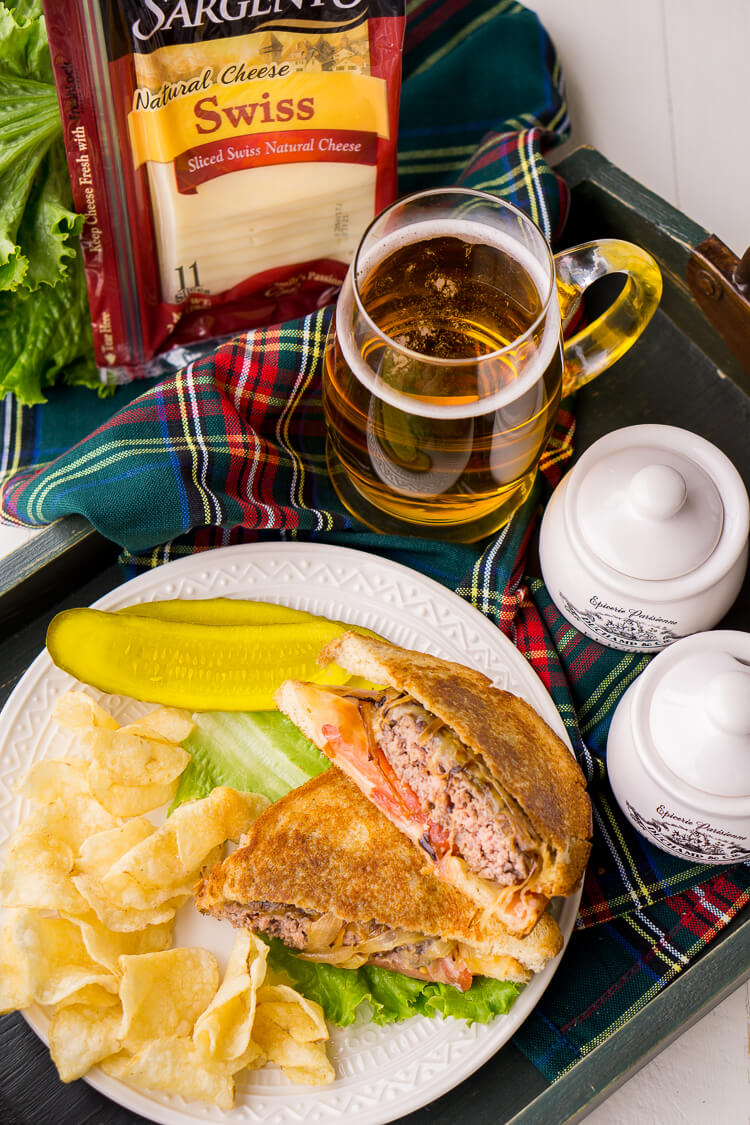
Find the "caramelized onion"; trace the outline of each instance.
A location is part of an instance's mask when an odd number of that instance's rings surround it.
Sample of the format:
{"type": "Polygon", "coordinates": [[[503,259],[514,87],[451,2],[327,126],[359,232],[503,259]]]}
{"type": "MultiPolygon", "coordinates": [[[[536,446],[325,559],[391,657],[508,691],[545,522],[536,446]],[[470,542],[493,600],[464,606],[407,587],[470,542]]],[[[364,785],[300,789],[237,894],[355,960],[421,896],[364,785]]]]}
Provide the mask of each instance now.
{"type": "Polygon", "coordinates": [[[329,964],[354,969],[361,967],[366,962],[367,958],[351,947],[342,947],[338,949],[325,952],[315,953],[302,952],[297,954],[301,958],[312,962],[329,964]]]}
{"type": "Polygon", "coordinates": [[[343,935],[345,924],[342,919],[333,912],[329,911],[312,922],[309,927],[306,949],[312,952],[320,952],[329,949],[339,934],[343,935]]]}

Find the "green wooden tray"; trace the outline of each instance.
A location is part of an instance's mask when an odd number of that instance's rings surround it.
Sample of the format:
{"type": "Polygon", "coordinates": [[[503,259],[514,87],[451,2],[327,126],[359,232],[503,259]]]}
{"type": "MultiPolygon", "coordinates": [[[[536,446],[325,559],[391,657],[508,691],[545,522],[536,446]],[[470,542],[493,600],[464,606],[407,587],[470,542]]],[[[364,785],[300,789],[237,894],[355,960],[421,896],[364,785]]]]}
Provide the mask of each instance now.
{"type": "MultiPolygon", "coordinates": [[[[741,359],[743,300],[711,266],[717,256],[706,249],[707,232],[618,170],[595,151],[583,147],[557,166],[571,188],[571,214],[565,236],[568,244],[605,236],[628,238],[650,250],[661,264],[665,283],[663,302],[642,339],[613,369],[581,392],[578,407],[577,449],[579,453],[604,433],[621,426],[647,422],[671,423],[703,435],[727,452],[750,489],[750,376],[741,359]]],[[[750,976],[750,915],[746,911],[686,970],[643,1009],[551,1086],[511,1043],[468,1080],[431,1105],[403,1119],[413,1125],[559,1125],[578,1121],[635,1071],[750,976]]],[[[50,528],[0,562],[0,705],[43,645],[47,622],[61,607],[89,604],[122,581],[114,548],[81,519],[68,519],[50,528]]],[[[61,1085],[45,1048],[17,1013],[0,1019],[0,1125],[123,1125],[144,1120],[108,1101],[82,1081],[61,1085]]],[[[750,580],[724,623],[729,627],[750,630],[750,580]]]]}

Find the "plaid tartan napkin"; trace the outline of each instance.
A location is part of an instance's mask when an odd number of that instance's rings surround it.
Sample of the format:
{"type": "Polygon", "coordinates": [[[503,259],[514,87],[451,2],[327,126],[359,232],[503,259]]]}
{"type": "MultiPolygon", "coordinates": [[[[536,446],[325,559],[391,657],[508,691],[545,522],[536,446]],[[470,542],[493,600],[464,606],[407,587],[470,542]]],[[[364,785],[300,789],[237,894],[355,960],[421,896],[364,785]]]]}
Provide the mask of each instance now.
{"type": "MultiPolygon", "coordinates": [[[[320,381],[323,348],[331,309],[241,337],[148,390],[133,384],[104,402],[76,388],[52,393],[49,405],[25,410],[8,397],[0,407],[3,442],[0,464],[0,518],[17,524],[42,524],[77,511],[123,548],[122,561],[127,575],[189,553],[239,542],[285,539],[326,541],[367,550],[421,570],[457,593],[494,621],[528,659],[556,701],[589,784],[594,808],[595,838],[576,927],[560,971],[514,1040],[550,1081],[557,1078],[671,981],[750,899],[750,865],[710,868],[672,859],[635,833],[615,805],[606,777],[606,736],[611,715],[624,690],[647,664],[646,656],[617,653],[588,640],[559,615],[540,579],[526,574],[526,555],[542,506],[572,458],[574,427],[571,401],[564,402],[534,491],[500,536],[472,546],[447,545],[433,539],[384,537],[361,528],[342,507],[327,477],[320,381]]],[[[524,208],[552,238],[566,211],[566,189],[543,160],[542,149],[563,135],[567,124],[557,62],[537,19],[515,2],[424,0],[410,7],[400,143],[403,188],[455,181],[503,194],[524,208]]]]}

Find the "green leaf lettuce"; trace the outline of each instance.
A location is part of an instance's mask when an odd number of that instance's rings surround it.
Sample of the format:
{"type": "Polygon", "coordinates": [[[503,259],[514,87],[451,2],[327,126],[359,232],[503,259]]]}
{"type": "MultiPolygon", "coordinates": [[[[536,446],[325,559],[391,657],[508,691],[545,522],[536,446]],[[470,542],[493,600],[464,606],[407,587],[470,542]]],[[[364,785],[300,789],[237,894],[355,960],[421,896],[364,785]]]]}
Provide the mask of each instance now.
{"type": "Polygon", "coordinates": [[[46,401],[42,390],[56,381],[89,385],[104,391],[95,365],[83,266],[78,239],[85,218],[74,211],[45,26],[39,0],[21,0],[17,3],[0,1],[0,398],[13,391],[23,405],[46,401]]]}
{"type": "Polygon", "coordinates": [[[28,198],[34,188],[35,177],[53,140],[61,132],[56,96],[48,87],[34,81],[0,75],[0,290],[15,289],[25,277],[29,268],[29,259],[16,239],[28,198]]]}
{"type": "Polygon", "coordinates": [[[486,1023],[498,1015],[507,1013],[523,988],[521,984],[493,980],[485,977],[475,977],[471,988],[463,993],[454,987],[434,982],[423,982],[392,971],[367,965],[355,971],[303,960],[290,951],[277,938],[270,941],[269,967],[287,980],[304,995],[320,1004],[329,1020],[339,1026],[348,1026],[354,1021],[362,1004],[374,1023],[382,1025],[407,1019],[414,1015],[451,1017],[465,1020],[469,1023],[486,1023]]]}
{"type": "Polygon", "coordinates": [[[76,268],[53,287],[44,284],[34,293],[22,286],[14,292],[0,292],[0,396],[13,391],[24,405],[45,402],[43,388],[59,380],[64,383],[99,388],[106,393],[100,382],[86,343],[90,336],[88,305],[83,270],[76,268]]]}
{"type": "Polygon", "coordinates": [[[185,801],[205,797],[217,786],[226,786],[242,790],[261,793],[273,801],[330,767],[330,763],[283,713],[273,712],[236,713],[206,712],[195,715],[196,727],[182,746],[191,754],[191,760],[181,776],[172,809],[185,801]]]}

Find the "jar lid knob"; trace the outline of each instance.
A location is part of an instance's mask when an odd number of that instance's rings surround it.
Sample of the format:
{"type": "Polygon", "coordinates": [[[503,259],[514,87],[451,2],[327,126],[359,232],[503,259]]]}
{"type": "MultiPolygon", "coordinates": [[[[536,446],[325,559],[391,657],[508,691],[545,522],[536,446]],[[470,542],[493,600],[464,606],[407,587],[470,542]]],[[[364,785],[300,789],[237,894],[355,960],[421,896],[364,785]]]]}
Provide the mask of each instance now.
{"type": "Polygon", "coordinates": [[[706,692],[706,711],[711,721],[723,731],[735,735],[750,735],[750,670],[739,669],[718,674],[709,681],[706,692]]]}
{"type": "Polygon", "coordinates": [[[660,581],[676,579],[699,570],[712,557],[723,537],[725,518],[723,501],[708,458],[705,466],[690,456],[691,448],[665,439],[638,441],[641,430],[662,432],[670,427],[634,427],[635,432],[627,443],[628,428],[615,433],[622,436],[617,445],[607,445],[586,461],[598,443],[585,452],[571,479],[566,501],[568,516],[584,551],[628,581],[660,581]]]}
{"type": "Polygon", "coordinates": [[[666,464],[649,464],[636,472],[631,481],[629,491],[631,501],[637,513],[644,517],[657,520],[667,520],[673,518],[683,507],[687,498],[687,486],[684,476],[675,468],[666,464]]]}

